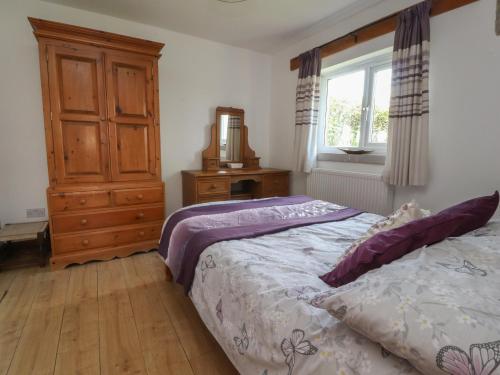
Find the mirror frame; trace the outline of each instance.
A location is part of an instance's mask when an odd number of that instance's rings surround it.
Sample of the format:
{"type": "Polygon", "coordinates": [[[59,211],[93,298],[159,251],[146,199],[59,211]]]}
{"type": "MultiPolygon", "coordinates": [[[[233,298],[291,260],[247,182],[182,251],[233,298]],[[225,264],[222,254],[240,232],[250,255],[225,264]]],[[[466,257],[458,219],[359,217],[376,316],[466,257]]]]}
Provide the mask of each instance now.
{"type": "Polygon", "coordinates": [[[244,110],[231,107],[216,107],[216,123],[211,126],[210,134],[211,138],[209,146],[202,152],[203,164],[203,170],[208,171],[212,171],[224,169],[228,169],[226,164],[232,161],[221,161],[220,156],[220,116],[225,114],[237,116],[241,117],[240,142],[240,161],[243,165],[243,169],[258,169],[260,158],[255,156],[255,151],[251,149],[248,143],[248,129],[245,124],[244,115],[244,110]]]}

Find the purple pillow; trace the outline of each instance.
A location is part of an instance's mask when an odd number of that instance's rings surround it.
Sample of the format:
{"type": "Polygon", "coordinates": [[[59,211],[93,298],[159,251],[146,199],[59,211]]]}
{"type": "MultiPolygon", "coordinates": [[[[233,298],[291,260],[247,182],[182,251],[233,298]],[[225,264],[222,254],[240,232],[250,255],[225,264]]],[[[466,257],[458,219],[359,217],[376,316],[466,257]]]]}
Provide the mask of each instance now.
{"type": "Polygon", "coordinates": [[[497,190],[493,195],[481,197],[469,200],[441,211],[439,214],[451,213],[452,214],[463,214],[467,216],[464,220],[461,226],[459,226],[455,232],[449,236],[457,237],[486,225],[497,209],[499,202],[499,194],[497,190]]]}
{"type": "Polygon", "coordinates": [[[368,271],[378,268],[400,258],[406,254],[421,247],[439,242],[449,237],[454,237],[462,235],[470,231],[484,226],[497,210],[500,195],[496,192],[491,196],[476,198],[451,207],[431,216],[413,221],[398,228],[376,234],[358,247],[355,252],[348,256],[331,271],[320,278],[331,286],[338,287],[353,281],[368,271]]]}

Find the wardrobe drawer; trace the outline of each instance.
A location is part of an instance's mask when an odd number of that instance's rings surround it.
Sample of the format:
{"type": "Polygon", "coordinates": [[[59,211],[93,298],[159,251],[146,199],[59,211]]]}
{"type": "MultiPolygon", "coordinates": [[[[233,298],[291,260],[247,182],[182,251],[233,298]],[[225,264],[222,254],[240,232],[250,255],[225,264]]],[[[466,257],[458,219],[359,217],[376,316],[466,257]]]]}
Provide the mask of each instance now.
{"type": "Polygon", "coordinates": [[[263,193],[265,196],[280,195],[288,195],[289,185],[289,178],[288,174],[278,174],[274,175],[267,175],[263,176],[263,180],[262,185],[263,193]]]}
{"type": "Polygon", "coordinates": [[[82,231],[92,229],[97,229],[122,225],[137,224],[144,222],[156,221],[164,219],[164,207],[162,205],[153,207],[112,210],[101,212],[77,213],[69,215],[54,215],[52,218],[52,229],[53,233],[62,233],[82,231]]]}
{"type": "Polygon", "coordinates": [[[226,178],[213,178],[215,179],[199,180],[197,182],[197,190],[199,195],[215,194],[228,193],[230,190],[230,179],[226,178]]]}
{"type": "Polygon", "coordinates": [[[52,211],[56,212],[96,208],[106,207],[110,206],[110,195],[108,191],[93,191],[89,192],[78,192],[56,193],[49,193],[49,204],[52,211]]]}
{"type": "Polygon", "coordinates": [[[113,190],[113,198],[115,205],[121,206],[126,205],[142,204],[151,203],[157,203],[163,202],[163,187],[156,187],[154,188],[128,189],[118,190],[113,190]]]}
{"type": "Polygon", "coordinates": [[[64,235],[54,236],[53,242],[54,244],[54,253],[58,254],[96,248],[118,246],[124,244],[147,241],[148,240],[159,240],[163,222],[155,222],[157,223],[140,226],[128,227],[122,227],[119,229],[112,229],[105,231],[91,232],[72,235],[64,235]]]}

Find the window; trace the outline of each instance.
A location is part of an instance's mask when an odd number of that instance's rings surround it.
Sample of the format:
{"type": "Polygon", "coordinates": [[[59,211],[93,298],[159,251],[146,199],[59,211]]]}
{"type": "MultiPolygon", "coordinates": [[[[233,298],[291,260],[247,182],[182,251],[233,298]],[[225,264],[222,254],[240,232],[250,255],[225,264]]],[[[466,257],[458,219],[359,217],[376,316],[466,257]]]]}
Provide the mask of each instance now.
{"type": "Polygon", "coordinates": [[[318,140],[320,153],[337,153],[339,147],[371,148],[380,153],[385,153],[386,149],[392,72],[391,64],[392,54],[385,51],[374,57],[367,57],[338,65],[326,70],[322,73],[321,88],[320,126],[318,140]]]}

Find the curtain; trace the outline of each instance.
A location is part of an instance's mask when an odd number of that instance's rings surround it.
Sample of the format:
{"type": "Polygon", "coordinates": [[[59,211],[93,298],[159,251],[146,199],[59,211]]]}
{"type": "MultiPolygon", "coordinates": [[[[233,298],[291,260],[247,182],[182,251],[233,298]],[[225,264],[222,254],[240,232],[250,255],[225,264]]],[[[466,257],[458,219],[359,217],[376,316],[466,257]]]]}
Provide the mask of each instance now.
{"type": "Polygon", "coordinates": [[[429,91],[428,87],[429,67],[430,17],[431,1],[429,0],[418,4],[402,12],[399,17],[395,38],[392,67],[392,86],[389,116],[388,147],[384,175],[384,179],[388,184],[400,186],[421,186],[427,184],[428,174],[428,152],[429,104],[429,91]]]}
{"type": "Polygon", "coordinates": [[[230,116],[229,117],[227,129],[226,152],[226,160],[233,161],[240,161],[240,117],[236,116],[230,116]]]}
{"type": "Polygon", "coordinates": [[[319,112],[320,92],[321,57],[319,47],[302,54],[300,57],[301,62],[296,93],[296,112],[295,131],[294,152],[293,154],[295,171],[309,173],[314,166],[316,161],[318,113],[319,112]]]}
{"type": "Polygon", "coordinates": [[[499,35],[500,35],[500,0],[497,0],[497,4],[496,19],[496,34],[499,35]]]}

